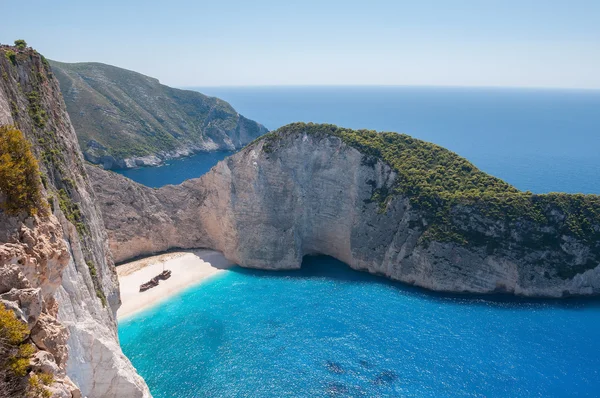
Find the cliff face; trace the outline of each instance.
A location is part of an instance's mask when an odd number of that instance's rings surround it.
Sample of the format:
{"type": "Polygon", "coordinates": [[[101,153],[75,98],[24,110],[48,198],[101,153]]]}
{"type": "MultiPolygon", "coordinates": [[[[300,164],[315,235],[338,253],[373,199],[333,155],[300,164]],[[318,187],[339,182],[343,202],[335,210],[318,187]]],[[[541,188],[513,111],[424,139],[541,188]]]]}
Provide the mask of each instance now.
{"type": "Polygon", "coordinates": [[[234,150],[242,147],[267,131],[263,126],[238,114],[227,102],[192,91],[176,89],[160,84],[158,80],[141,74],[112,66],[98,63],[80,63],[72,64],[49,61],[58,80],[73,124],[86,160],[109,169],[159,165],[166,159],[189,155],[196,152],[218,150],[234,150]]]}
{"type": "Polygon", "coordinates": [[[51,214],[31,217],[26,214],[10,215],[0,210],[0,294],[6,305],[23,315],[31,327],[31,338],[39,350],[37,354],[45,369],[54,374],[57,381],[53,386],[55,396],[124,397],[149,397],[149,391],[119,347],[115,313],[120,304],[118,283],[100,210],[95,203],[95,196],[83,163],[83,158],[56,80],[46,60],[34,50],[2,46],[0,52],[0,124],[14,124],[29,141],[40,165],[44,199],[50,203],[51,214]]]}
{"type": "Polygon", "coordinates": [[[472,238],[470,243],[431,238],[431,215],[406,194],[389,195],[384,203],[376,199],[376,193],[391,191],[400,179],[397,170],[349,145],[342,138],[328,134],[309,134],[300,126],[294,134],[275,133],[276,140],[262,139],[217,164],[208,174],[177,186],[167,186],[157,190],[144,187],[121,176],[92,167],[87,168],[104,211],[110,246],[116,261],[177,247],[185,248],[200,247],[221,250],[229,260],[244,266],[267,269],[299,269],[304,255],[321,254],[332,256],[357,269],[383,275],[392,279],[439,291],[480,293],[505,292],[519,295],[559,297],[567,295],[587,295],[600,293],[600,270],[596,247],[587,242],[562,233],[561,226],[566,217],[559,209],[549,208],[547,223],[540,224],[523,217],[508,221],[488,214],[478,203],[455,205],[449,211],[457,232],[472,238]]]}

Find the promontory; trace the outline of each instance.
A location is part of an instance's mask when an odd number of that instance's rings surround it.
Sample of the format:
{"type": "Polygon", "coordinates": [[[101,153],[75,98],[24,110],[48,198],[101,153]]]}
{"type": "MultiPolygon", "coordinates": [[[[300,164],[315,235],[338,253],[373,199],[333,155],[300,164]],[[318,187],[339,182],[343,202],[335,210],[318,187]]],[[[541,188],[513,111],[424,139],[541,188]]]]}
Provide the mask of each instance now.
{"type": "Polygon", "coordinates": [[[520,191],[499,179],[482,172],[465,159],[441,147],[400,134],[346,129],[332,125],[295,123],[285,126],[258,139],[236,154],[220,162],[206,175],[177,185],[152,190],[114,173],[91,166],[87,168],[101,207],[112,253],[117,261],[175,248],[209,248],[222,251],[228,259],[242,266],[274,270],[299,268],[305,255],[323,254],[337,258],[351,267],[436,291],[479,293],[507,293],[526,296],[557,297],[600,294],[600,196],[552,193],[541,195],[520,191]]]}

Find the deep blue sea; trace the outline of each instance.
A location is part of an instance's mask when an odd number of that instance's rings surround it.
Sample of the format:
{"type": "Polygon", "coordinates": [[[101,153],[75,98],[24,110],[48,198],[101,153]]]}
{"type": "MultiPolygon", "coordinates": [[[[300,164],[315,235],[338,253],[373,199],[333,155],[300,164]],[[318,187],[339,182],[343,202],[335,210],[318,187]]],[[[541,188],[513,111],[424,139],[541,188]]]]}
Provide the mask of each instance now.
{"type": "Polygon", "coordinates": [[[482,170],[501,178],[521,189],[539,193],[554,191],[600,193],[600,91],[532,89],[409,87],[244,87],[240,88],[204,87],[196,90],[227,100],[242,114],[263,124],[271,130],[295,121],[332,123],[345,127],[401,132],[448,148],[467,158],[482,170]]]}
{"type": "MultiPolygon", "coordinates": [[[[482,170],[501,178],[521,189],[539,193],[558,191],[577,193],[600,193],[600,94],[600,90],[565,90],[531,89],[406,87],[205,87],[193,89],[228,101],[242,114],[263,124],[271,130],[295,121],[332,123],[345,127],[401,132],[448,148],[467,158],[482,170]]],[[[119,171],[137,181],[154,187],[179,183],[186,179],[201,176],[228,153],[201,153],[190,158],[169,161],[170,166],[157,169],[141,169],[119,171]]]]}
{"type": "Polygon", "coordinates": [[[179,184],[188,179],[199,177],[207,172],[217,163],[235,152],[222,151],[214,152],[200,153],[193,156],[169,160],[165,165],[158,167],[144,167],[132,169],[121,170],[117,170],[117,172],[135,181],[150,187],[158,188],[170,184],[179,184]]]}
{"type": "MultiPolygon", "coordinates": [[[[149,385],[154,397],[386,397],[390,396],[441,397],[531,397],[598,396],[600,392],[600,300],[529,301],[515,298],[450,296],[423,291],[352,270],[329,257],[307,257],[300,272],[267,272],[234,268],[120,324],[119,332],[123,349],[149,385]]],[[[600,91],[585,91],[431,88],[370,88],[205,88],[200,91],[228,100],[239,112],[273,129],[293,121],[331,122],[346,127],[399,131],[445,146],[470,159],[475,165],[525,190],[600,193],[600,91]]],[[[201,154],[190,158],[170,161],[168,166],[122,172],[141,183],[156,187],[203,174],[226,154],[201,154]]]]}

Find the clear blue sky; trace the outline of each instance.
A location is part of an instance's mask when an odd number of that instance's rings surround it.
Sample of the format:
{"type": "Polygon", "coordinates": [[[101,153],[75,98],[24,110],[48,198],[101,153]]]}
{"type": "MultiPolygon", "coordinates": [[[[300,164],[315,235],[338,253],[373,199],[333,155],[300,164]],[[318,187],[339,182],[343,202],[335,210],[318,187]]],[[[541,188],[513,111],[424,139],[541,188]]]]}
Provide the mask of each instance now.
{"type": "Polygon", "coordinates": [[[600,0],[352,0],[288,1],[284,0],[142,1],[119,0],[85,1],[25,1],[7,0],[1,7],[0,42],[7,43],[22,37],[49,58],[66,62],[98,61],[134,70],[160,79],[163,83],[176,86],[249,85],[335,85],[339,84],[497,86],[600,88],[600,0]]]}

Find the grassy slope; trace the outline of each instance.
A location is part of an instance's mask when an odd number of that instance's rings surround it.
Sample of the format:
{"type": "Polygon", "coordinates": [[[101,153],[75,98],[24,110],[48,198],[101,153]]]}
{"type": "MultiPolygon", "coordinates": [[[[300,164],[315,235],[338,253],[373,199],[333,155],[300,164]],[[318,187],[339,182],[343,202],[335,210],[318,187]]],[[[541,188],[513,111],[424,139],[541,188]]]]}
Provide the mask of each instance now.
{"type": "MultiPolygon", "coordinates": [[[[489,237],[472,235],[464,226],[459,225],[453,216],[455,208],[467,206],[489,219],[507,226],[506,230],[510,231],[512,226],[525,223],[531,226],[550,227],[559,233],[557,240],[562,236],[570,236],[591,246],[600,253],[600,196],[596,195],[553,193],[540,195],[521,191],[501,180],[482,172],[465,159],[450,151],[439,146],[398,133],[344,129],[333,125],[296,123],[283,127],[260,138],[266,141],[262,149],[267,152],[274,151],[279,140],[284,136],[303,133],[332,135],[340,138],[349,145],[361,151],[365,156],[364,162],[371,163],[376,157],[389,165],[399,174],[394,186],[374,190],[372,200],[379,202],[383,212],[389,200],[398,194],[407,196],[413,205],[425,213],[428,223],[425,238],[440,241],[453,241],[467,245],[474,244],[502,244],[502,242],[491,242],[489,237]]],[[[531,244],[537,249],[546,244],[556,245],[557,241],[545,242],[548,238],[540,235],[532,238],[531,244]]]]}
{"type": "Polygon", "coordinates": [[[227,102],[195,92],[171,88],[160,84],[158,80],[135,72],[99,63],[80,63],[70,64],[50,61],[53,71],[59,80],[69,114],[78,136],[81,147],[85,151],[90,140],[94,140],[107,148],[109,153],[116,157],[142,156],[163,151],[169,151],[188,144],[201,143],[203,137],[208,137],[221,144],[228,135],[237,147],[247,143],[239,140],[239,126],[242,122],[252,138],[264,133],[265,129],[257,123],[241,117],[237,113],[227,102]]]}

